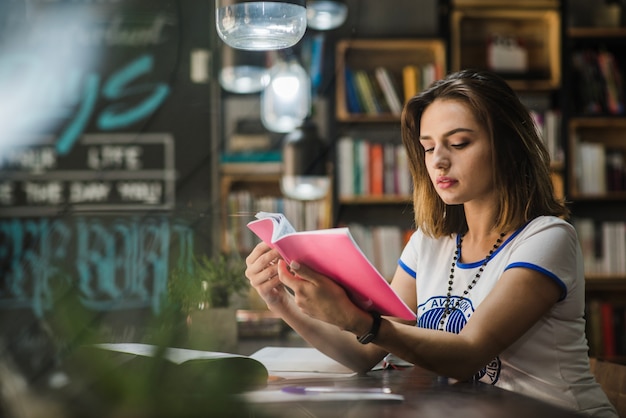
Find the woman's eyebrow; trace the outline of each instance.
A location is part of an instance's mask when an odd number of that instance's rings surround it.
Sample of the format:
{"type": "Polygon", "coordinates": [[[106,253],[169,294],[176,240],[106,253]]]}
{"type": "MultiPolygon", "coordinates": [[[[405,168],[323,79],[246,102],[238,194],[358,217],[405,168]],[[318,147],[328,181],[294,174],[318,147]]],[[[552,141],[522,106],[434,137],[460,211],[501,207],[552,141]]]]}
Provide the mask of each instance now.
{"type": "MultiPolygon", "coordinates": [[[[460,127],[451,130],[445,133],[444,133],[443,137],[448,137],[460,132],[474,132],[474,130],[469,128],[464,128],[460,127]]],[[[422,141],[423,140],[429,140],[433,138],[427,135],[420,135],[418,139],[418,140],[422,141]]]]}

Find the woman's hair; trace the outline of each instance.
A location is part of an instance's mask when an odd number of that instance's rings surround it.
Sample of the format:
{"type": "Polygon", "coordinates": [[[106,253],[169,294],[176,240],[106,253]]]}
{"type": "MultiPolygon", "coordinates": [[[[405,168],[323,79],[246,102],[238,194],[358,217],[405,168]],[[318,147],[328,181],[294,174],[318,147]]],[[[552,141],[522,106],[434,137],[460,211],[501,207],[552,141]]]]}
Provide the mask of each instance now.
{"type": "Polygon", "coordinates": [[[402,140],[408,154],[414,187],[413,199],[416,227],[420,228],[427,234],[434,237],[467,232],[467,227],[463,205],[447,205],[439,197],[429,177],[424,157],[424,150],[419,141],[421,118],[426,108],[436,100],[455,100],[466,104],[478,122],[484,126],[492,147],[492,167],[494,186],[499,197],[494,228],[500,231],[511,231],[526,222],[541,215],[568,216],[569,212],[563,201],[555,197],[550,172],[550,158],[530,113],[507,83],[500,77],[487,71],[463,70],[449,75],[408,101],[403,110],[401,124],[402,140]]]}

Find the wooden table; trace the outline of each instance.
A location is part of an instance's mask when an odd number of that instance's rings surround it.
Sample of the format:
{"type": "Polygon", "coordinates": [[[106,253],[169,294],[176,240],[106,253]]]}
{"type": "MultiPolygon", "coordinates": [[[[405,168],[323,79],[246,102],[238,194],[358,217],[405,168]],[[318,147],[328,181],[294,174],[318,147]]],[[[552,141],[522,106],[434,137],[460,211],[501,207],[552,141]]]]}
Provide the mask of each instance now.
{"type": "MultiPolygon", "coordinates": [[[[252,417],[298,418],[302,417],[345,418],[357,417],[362,418],[374,417],[378,418],[425,417],[441,418],[445,417],[482,418],[522,418],[537,417],[542,418],[581,417],[582,415],[553,406],[544,402],[492,386],[481,383],[453,382],[416,367],[394,370],[380,370],[346,379],[322,381],[317,380],[309,385],[328,385],[354,387],[388,387],[395,393],[404,395],[405,400],[401,402],[361,401],[303,402],[292,402],[272,404],[262,404],[255,406],[252,417]]],[[[268,389],[275,389],[282,384],[269,384],[268,389]]]]}

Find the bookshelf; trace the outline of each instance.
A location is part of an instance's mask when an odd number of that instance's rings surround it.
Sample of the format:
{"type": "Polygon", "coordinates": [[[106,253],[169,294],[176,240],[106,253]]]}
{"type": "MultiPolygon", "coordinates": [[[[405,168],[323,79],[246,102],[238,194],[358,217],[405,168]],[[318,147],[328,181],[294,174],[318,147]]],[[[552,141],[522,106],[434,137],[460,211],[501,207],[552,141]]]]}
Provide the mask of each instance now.
{"type": "MultiPolygon", "coordinates": [[[[429,77],[425,74],[430,72],[430,80],[441,78],[446,68],[446,46],[443,40],[435,39],[347,39],[338,41],[336,45],[336,119],[341,122],[398,122],[400,114],[383,107],[377,111],[368,112],[365,106],[361,109],[352,107],[349,99],[351,90],[355,88],[358,97],[360,93],[374,100],[386,101],[380,94],[376,94],[377,84],[376,71],[382,69],[389,75],[393,89],[403,105],[407,98],[407,92],[413,91],[414,95],[419,89],[419,85],[422,77],[429,77]],[[410,69],[417,70],[424,70],[413,87],[408,86],[406,71],[410,69]],[[358,75],[366,73],[374,90],[370,94],[366,87],[363,93],[362,83],[357,82],[358,75]]],[[[429,84],[428,78],[420,84],[429,84]]]]}
{"type": "Polygon", "coordinates": [[[626,357],[626,220],[626,171],[622,165],[626,154],[626,114],[624,107],[626,64],[623,53],[626,43],[626,27],[581,27],[567,26],[564,31],[563,54],[563,127],[567,137],[566,156],[566,197],[571,203],[574,224],[581,240],[585,262],[588,337],[591,355],[610,359],[626,357]],[[614,72],[605,72],[602,68],[614,68],[614,72]]]}
{"type": "Polygon", "coordinates": [[[258,240],[245,225],[254,218],[255,213],[259,211],[278,212],[283,212],[297,230],[328,228],[332,225],[332,194],[318,201],[304,202],[283,197],[280,187],[280,180],[282,172],[281,163],[223,163],[220,167],[221,174],[220,182],[221,222],[222,223],[221,248],[224,253],[237,252],[243,255],[249,253],[258,240]]]}
{"type": "MultiPolygon", "coordinates": [[[[451,72],[466,68],[488,69],[500,74],[518,94],[524,103],[532,110],[539,128],[542,132],[552,160],[552,176],[556,194],[560,197],[564,197],[564,158],[561,111],[558,100],[562,79],[561,58],[561,19],[560,2],[555,0],[533,0],[521,2],[510,2],[499,0],[452,0],[449,18],[449,41],[451,72]],[[495,39],[505,40],[505,54],[511,54],[511,46],[520,47],[514,50],[516,54],[523,53],[525,66],[517,68],[499,67],[497,55],[492,52],[495,39]]],[[[504,63],[512,61],[511,55],[504,55],[504,63]]]]}
{"type": "Polygon", "coordinates": [[[526,54],[527,69],[523,70],[507,69],[500,71],[514,89],[527,91],[532,90],[554,90],[560,87],[561,70],[560,65],[560,23],[559,2],[552,0],[540,0],[520,2],[512,2],[481,0],[454,0],[450,20],[451,71],[456,71],[465,68],[481,68],[499,71],[489,59],[490,45],[495,35],[519,41],[526,54]]]}
{"type": "Polygon", "coordinates": [[[364,251],[385,276],[391,278],[403,245],[413,228],[412,191],[410,175],[400,135],[400,117],[402,108],[406,100],[437,79],[443,77],[447,69],[446,43],[444,39],[434,38],[405,38],[369,39],[340,39],[335,46],[335,71],[336,75],[335,120],[336,136],[335,157],[335,225],[348,225],[356,234],[355,238],[364,251]],[[366,100],[377,102],[373,109],[364,105],[366,100]],[[398,102],[395,108],[389,100],[389,96],[395,96],[398,102]],[[387,86],[381,73],[385,73],[388,80],[387,86]],[[366,87],[369,79],[370,88],[366,87]]]}

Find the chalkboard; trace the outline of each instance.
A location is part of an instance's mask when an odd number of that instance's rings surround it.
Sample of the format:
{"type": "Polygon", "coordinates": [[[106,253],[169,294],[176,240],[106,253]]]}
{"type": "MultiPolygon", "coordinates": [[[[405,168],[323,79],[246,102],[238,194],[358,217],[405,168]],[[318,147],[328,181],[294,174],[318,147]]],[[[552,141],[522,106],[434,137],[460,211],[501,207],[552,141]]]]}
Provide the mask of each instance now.
{"type": "Polygon", "coordinates": [[[55,350],[72,342],[45,328],[63,300],[55,291],[60,287],[71,290],[82,310],[89,313],[108,340],[115,342],[137,340],[148,317],[161,315],[171,266],[190,263],[193,253],[210,253],[215,250],[214,220],[217,216],[214,143],[217,98],[210,60],[216,42],[212,3],[187,0],[11,0],[0,2],[0,332],[0,352],[16,358],[29,377],[40,376],[57,362],[55,350]]]}

